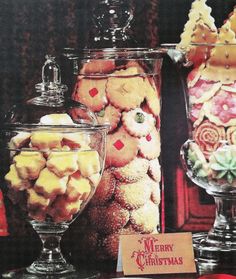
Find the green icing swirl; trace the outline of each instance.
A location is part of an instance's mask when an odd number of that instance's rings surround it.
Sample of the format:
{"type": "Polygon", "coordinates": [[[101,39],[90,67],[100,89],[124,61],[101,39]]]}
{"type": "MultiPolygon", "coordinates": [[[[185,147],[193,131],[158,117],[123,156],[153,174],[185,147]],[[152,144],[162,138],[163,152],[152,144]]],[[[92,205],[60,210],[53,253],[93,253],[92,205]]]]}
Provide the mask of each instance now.
{"type": "Polygon", "coordinates": [[[231,184],[236,177],[236,153],[235,155],[236,150],[235,147],[230,146],[226,146],[223,148],[218,150],[213,153],[211,158],[210,159],[210,168],[214,171],[214,175],[216,179],[226,179],[231,184]]]}

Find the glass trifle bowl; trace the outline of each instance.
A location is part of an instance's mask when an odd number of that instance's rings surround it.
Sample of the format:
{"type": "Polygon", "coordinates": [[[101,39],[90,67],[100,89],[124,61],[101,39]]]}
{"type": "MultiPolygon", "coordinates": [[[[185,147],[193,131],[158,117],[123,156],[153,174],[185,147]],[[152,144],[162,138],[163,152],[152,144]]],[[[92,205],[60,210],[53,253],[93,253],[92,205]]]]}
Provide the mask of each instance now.
{"type": "MultiPolygon", "coordinates": [[[[235,82],[236,62],[235,57],[236,45],[235,34],[230,27],[229,22],[226,22],[219,30],[218,38],[216,44],[193,44],[189,46],[185,54],[185,61],[179,65],[185,97],[190,139],[182,146],[181,153],[182,161],[188,177],[197,185],[206,190],[206,192],[214,198],[216,207],[216,214],[214,223],[212,229],[207,233],[198,233],[193,236],[194,247],[197,264],[199,271],[203,273],[208,271],[225,270],[235,272],[236,262],[236,217],[235,213],[236,205],[236,172],[235,157],[236,143],[235,139],[236,123],[236,111],[235,82]]],[[[181,57],[176,49],[168,50],[172,56],[176,58],[181,57]]]]}
{"type": "Polygon", "coordinates": [[[97,117],[99,124],[110,124],[107,139],[107,150],[103,177],[91,201],[74,231],[75,237],[79,238],[83,247],[83,253],[79,253],[75,244],[73,257],[77,262],[82,255],[86,259],[99,261],[110,260],[115,262],[118,256],[119,236],[123,234],[143,234],[156,233],[161,230],[159,209],[161,197],[161,170],[160,153],[161,149],[160,130],[161,98],[161,70],[162,62],[165,52],[159,48],[154,49],[142,48],[105,48],[103,49],[87,49],[81,50],[65,49],[63,55],[66,83],[70,85],[69,92],[73,99],[86,105],[97,117]]]}
{"type": "Polygon", "coordinates": [[[14,107],[8,113],[4,122],[1,127],[1,153],[5,163],[1,165],[5,183],[3,187],[4,194],[10,201],[12,206],[21,211],[23,216],[27,219],[39,236],[42,242],[41,256],[25,269],[7,272],[2,275],[3,278],[71,278],[89,277],[89,274],[82,274],[66,261],[60,250],[60,241],[64,233],[85,207],[92,197],[101,178],[104,166],[107,126],[96,124],[96,116],[83,105],[72,101],[66,101],[63,95],[67,87],[60,83],[60,70],[53,57],[48,56],[42,71],[43,77],[42,83],[36,85],[36,91],[42,95],[29,100],[24,105],[14,107]]]}

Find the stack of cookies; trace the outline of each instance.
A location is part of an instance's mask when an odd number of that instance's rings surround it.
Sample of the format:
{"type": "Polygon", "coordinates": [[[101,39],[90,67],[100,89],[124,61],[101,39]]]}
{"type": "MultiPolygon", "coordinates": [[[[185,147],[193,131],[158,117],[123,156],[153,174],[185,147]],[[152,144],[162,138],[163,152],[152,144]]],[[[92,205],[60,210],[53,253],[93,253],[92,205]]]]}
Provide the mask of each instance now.
{"type": "MultiPolygon", "coordinates": [[[[42,222],[47,221],[58,223],[72,221],[74,215],[78,213],[93,193],[100,179],[102,168],[98,151],[92,148],[92,140],[84,131],[80,132],[73,132],[68,129],[67,131],[43,130],[39,129],[31,132],[18,132],[11,140],[8,147],[11,151],[11,163],[10,168],[5,178],[9,188],[8,195],[12,202],[24,211],[31,219],[42,222]]],[[[72,125],[73,121],[68,114],[51,114],[43,116],[40,120],[40,124],[47,125],[72,125]]]]}
{"type": "Polygon", "coordinates": [[[234,161],[231,162],[234,152],[234,147],[220,149],[224,145],[232,146],[236,144],[236,98],[235,94],[236,90],[236,65],[235,61],[236,53],[236,6],[222,26],[218,30],[214,27],[212,19],[210,15],[210,8],[205,5],[206,0],[195,0],[189,14],[189,20],[181,37],[181,41],[177,48],[184,48],[183,40],[188,33],[189,45],[184,47],[188,58],[193,63],[193,68],[187,78],[187,98],[189,102],[189,117],[192,136],[196,144],[192,144],[190,150],[190,162],[196,166],[197,161],[201,169],[197,168],[197,175],[205,177],[209,180],[222,184],[227,183],[236,183],[236,174],[234,170],[234,161]],[[209,28],[201,29],[201,36],[196,37],[196,32],[200,33],[198,29],[200,22],[209,28]],[[194,6],[202,2],[204,8],[200,12],[194,10],[194,6]],[[193,46],[189,43],[210,43],[210,45],[203,45],[193,46]],[[198,15],[193,17],[194,11],[198,15]],[[216,158],[218,163],[216,164],[216,158]]]}
{"type": "Polygon", "coordinates": [[[99,124],[109,123],[110,127],[107,139],[105,170],[103,175],[89,206],[83,214],[83,218],[75,233],[81,233],[78,238],[82,240],[78,247],[85,247],[80,254],[102,260],[107,259],[116,259],[118,250],[119,234],[129,234],[156,233],[159,225],[160,184],[161,174],[159,161],[160,149],[160,97],[158,76],[154,74],[146,74],[147,70],[144,66],[135,61],[129,61],[120,66],[120,61],[108,60],[95,60],[85,64],[78,77],[72,98],[86,105],[96,114],[99,124]]]}

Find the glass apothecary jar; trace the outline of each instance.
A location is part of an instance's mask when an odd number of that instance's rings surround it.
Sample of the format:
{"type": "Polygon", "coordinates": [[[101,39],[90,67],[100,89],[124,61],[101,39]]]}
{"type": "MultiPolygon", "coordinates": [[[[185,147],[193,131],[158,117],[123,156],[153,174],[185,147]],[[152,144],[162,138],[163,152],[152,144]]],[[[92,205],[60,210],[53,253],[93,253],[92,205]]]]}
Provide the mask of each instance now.
{"type": "Polygon", "coordinates": [[[110,128],[107,137],[107,149],[104,174],[87,210],[83,212],[83,217],[74,230],[74,238],[81,242],[78,247],[84,246],[83,251],[77,251],[75,246],[74,258],[82,256],[86,258],[100,260],[117,258],[119,234],[138,234],[157,233],[160,229],[160,204],[161,172],[160,152],[161,148],[160,133],[161,89],[161,72],[162,60],[165,52],[160,49],[124,48],[106,48],[104,49],[85,49],[80,51],[66,48],[63,57],[66,68],[66,83],[71,85],[70,90],[73,99],[87,106],[96,116],[99,124],[109,124],[110,128]]]}
{"type": "Polygon", "coordinates": [[[236,46],[235,33],[231,28],[230,23],[226,21],[224,25],[220,28],[216,43],[212,44],[203,43],[189,45],[188,49],[181,57],[181,53],[174,49],[169,49],[168,52],[175,62],[179,62],[178,69],[180,70],[186,104],[186,108],[189,130],[189,140],[183,144],[181,151],[181,158],[186,171],[187,176],[197,185],[206,190],[206,192],[214,198],[216,207],[215,221],[211,229],[208,233],[200,233],[194,234],[193,239],[196,261],[200,273],[226,270],[229,272],[235,272],[236,238],[236,220],[235,216],[236,200],[236,191],[235,184],[236,180],[235,163],[235,156],[236,144],[235,140],[236,122],[235,73],[236,68],[235,57],[236,46]]]}
{"type": "Polygon", "coordinates": [[[21,212],[24,217],[32,226],[39,236],[42,242],[41,256],[25,269],[3,273],[2,278],[44,278],[48,276],[59,276],[63,274],[63,278],[80,278],[81,273],[65,260],[60,249],[60,241],[64,233],[90,201],[101,178],[104,167],[107,125],[97,125],[96,116],[87,107],[74,101],[67,100],[63,97],[67,87],[61,83],[59,66],[53,57],[47,56],[46,61],[42,69],[42,82],[36,85],[36,91],[39,95],[23,104],[15,106],[7,113],[5,120],[1,125],[1,139],[0,144],[2,160],[1,171],[3,184],[1,185],[6,198],[10,201],[11,207],[21,212]]]}

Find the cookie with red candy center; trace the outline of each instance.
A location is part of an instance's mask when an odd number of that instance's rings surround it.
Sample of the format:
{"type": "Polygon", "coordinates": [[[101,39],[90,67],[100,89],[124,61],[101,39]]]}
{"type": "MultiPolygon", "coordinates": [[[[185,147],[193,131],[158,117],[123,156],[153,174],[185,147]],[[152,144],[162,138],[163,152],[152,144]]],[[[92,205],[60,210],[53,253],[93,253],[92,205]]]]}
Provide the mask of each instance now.
{"type": "Polygon", "coordinates": [[[159,131],[158,133],[156,129],[153,129],[147,136],[139,138],[138,141],[138,146],[140,155],[145,158],[149,160],[151,160],[157,158],[160,154],[160,136],[159,131]]]}
{"type": "Polygon", "coordinates": [[[135,158],[138,152],[138,143],[137,138],[133,137],[128,133],[126,131],[122,126],[120,129],[113,134],[109,134],[107,137],[107,151],[106,162],[106,166],[123,167],[135,158]]]}
{"type": "Polygon", "coordinates": [[[82,78],[78,83],[77,89],[76,90],[73,95],[73,99],[76,101],[80,102],[85,105],[93,111],[95,112],[99,111],[104,108],[107,103],[106,93],[105,91],[107,80],[108,79],[94,79],[82,78]]]}

